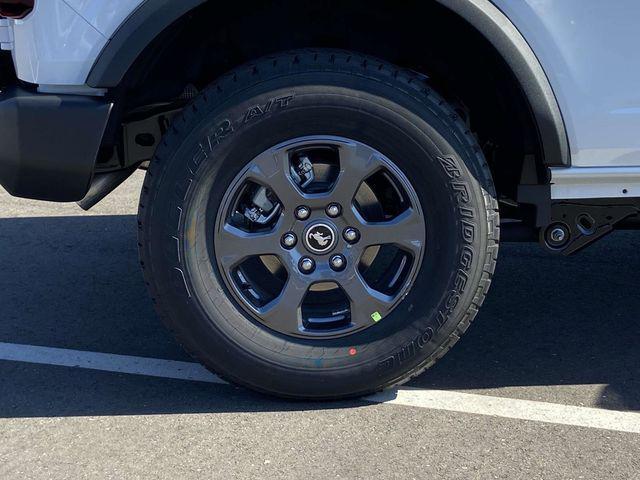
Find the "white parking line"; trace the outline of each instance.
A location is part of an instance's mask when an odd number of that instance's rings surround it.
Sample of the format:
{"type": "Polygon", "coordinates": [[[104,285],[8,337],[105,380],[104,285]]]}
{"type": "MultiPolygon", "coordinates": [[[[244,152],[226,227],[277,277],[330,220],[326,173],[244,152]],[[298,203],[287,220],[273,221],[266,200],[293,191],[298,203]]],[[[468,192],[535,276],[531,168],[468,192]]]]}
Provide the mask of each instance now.
{"type": "MultiPolygon", "coordinates": [[[[507,398],[448,391],[403,388],[369,396],[364,399],[371,402],[457,412],[540,422],[634,433],[640,433],[640,413],[616,411],[507,398]]],[[[226,383],[196,363],[55,348],[7,343],[0,343],[0,360],[80,368],[119,373],[223,384],[226,383]]]]}
{"type": "Polygon", "coordinates": [[[540,422],[634,433],[640,433],[640,413],[616,411],[543,402],[439,390],[429,390],[405,388],[396,391],[388,391],[367,397],[366,400],[374,402],[466,413],[540,422]]]}
{"type": "Polygon", "coordinates": [[[0,343],[0,360],[5,360],[30,363],[81,368],[110,372],[176,379],[215,383],[226,383],[197,363],[176,361],[123,355],[100,353],[57,348],[5,343],[0,343]]]}

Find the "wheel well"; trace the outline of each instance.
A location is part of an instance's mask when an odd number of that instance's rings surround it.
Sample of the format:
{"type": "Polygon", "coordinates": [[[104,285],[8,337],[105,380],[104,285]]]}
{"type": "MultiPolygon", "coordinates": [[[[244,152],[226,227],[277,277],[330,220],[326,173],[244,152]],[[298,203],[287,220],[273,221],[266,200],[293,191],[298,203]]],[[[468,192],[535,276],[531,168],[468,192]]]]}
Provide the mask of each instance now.
{"type": "Polygon", "coordinates": [[[209,2],[200,6],[165,30],[140,56],[113,94],[118,96],[121,111],[125,114],[140,107],[177,98],[192,84],[199,90],[224,73],[241,64],[271,53],[307,47],[333,47],[369,54],[428,76],[431,84],[453,104],[477,136],[491,167],[499,195],[512,199],[517,198],[517,187],[525,175],[525,183],[546,183],[543,148],[535,118],[520,84],[502,57],[485,37],[463,19],[438,3],[415,0],[403,2],[402,7],[390,0],[350,1],[327,0],[315,2],[245,0],[231,3],[209,2]]]}

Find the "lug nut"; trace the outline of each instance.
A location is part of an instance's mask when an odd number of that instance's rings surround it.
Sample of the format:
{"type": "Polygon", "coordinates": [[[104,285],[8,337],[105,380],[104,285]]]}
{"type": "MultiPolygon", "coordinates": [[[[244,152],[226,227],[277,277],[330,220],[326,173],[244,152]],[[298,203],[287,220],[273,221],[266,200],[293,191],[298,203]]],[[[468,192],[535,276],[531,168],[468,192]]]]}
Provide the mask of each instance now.
{"type": "Polygon", "coordinates": [[[332,256],[330,260],[330,264],[331,268],[335,271],[339,271],[343,270],[346,266],[346,260],[344,256],[339,254],[332,256]]]}
{"type": "Polygon", "coordinates": [[[355,228],[349,227],[344,230],[343,235],[344,239],[349,243],[351,244],[358,243],[356,242],[360,239],[360,235],[359,233],[355,228]]]}
{"type": "Polygon", "coordinates": [[[306,257],[305,257],[300,260],[299,264],[299,268],[301,272],[305,274],[309,274],[313,272],[315,269],[315,263],[313,259],[306,257]]]}
{"type": "Polygon", "coordinates": [[[295,210],[295,215],[298,220],[305,220],[309,218],[311,213],[311,211],[308,207],[304,206],[300,206],[295,210]]]}
{"type": "Polygon", "coordinates": [[[333,204],[328,205],[326,209],[326,212],[329,217],[334,218],[338,217],[341,213],[342,210],[340,205],[335,203],[331,203],[333,204]]]}
{"type": "Polygon", "coordinates": [[[294,248],[297,243],[297,236],[292,232],[290,232],[283,235],[281,242],[284,247],[288,249],[294,248]]]}

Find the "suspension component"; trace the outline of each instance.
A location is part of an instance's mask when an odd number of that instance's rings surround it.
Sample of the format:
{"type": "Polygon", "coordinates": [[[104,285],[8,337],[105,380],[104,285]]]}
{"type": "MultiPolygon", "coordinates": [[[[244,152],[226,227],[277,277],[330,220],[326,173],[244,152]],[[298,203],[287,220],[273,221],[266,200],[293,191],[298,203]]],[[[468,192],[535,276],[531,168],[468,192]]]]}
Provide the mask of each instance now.
{"type": "Polygon", "coordinates": [[[275,203],[269,197],[269,192],[267,188],[263,186],[260,186],[253,195],[251,199],[251,204],[246,206],[243,213],[245,219],[251,223],[263,226],[268,224],[279,214],[281,207],[279,203],[275,203]]]}
{"type": "Polygon", "coordinates": [[[300,155],[296,162],[292,162],[291,170],[291,174],[295,182],[303,189],[310,185],[315,179],[315,175],[312,162],[307,155],[300,155]]]}

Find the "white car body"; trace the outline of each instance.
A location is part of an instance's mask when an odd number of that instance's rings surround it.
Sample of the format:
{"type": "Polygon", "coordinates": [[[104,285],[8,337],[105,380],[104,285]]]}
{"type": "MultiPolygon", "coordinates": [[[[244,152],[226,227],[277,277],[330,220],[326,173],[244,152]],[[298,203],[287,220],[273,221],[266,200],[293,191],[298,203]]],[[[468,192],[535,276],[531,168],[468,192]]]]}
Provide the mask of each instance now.
{"type": "MultiPolygon", "coordinates": [[[[636,22],[640,15],[640,4],[635,0],[616,0],[608,3],[598,0],[494,0],[495,4],[502,10],[524,36],[541,62],[560,105],[570,141],[572,165],[576,167],[640,167],[640,89],[637,84],[640,73],[640,57],[637,53],[640,36],[636,22]]],[[[12,41],[3,42],[3,49],[13,49],[17,73],[21,80],[39,85],[42,91],[66,93],[71,92],[91,93],[86,86],[87,77],[99,54],[121,24],[144,0],[48,0],[38,2],[34,12],[24,20],[4,20],[4,37],[12,41]]],[[[619,171],[625,175],[638,172],[627,168],[619,171]]]]}
{"type": "MultiPolygon", "coordinates": [[[[552,168],[552,198],[563,199],[591,198],[640,197],[640,57],[637,53],[640,36],[636,21],[640,18],[640,3],[636,0],[616,0],[609,2],[598,0],[493,0],[494,5],[503,12],[528,42],[548,77],[564,121],[570,148],[571,168],[552,168]]],[[[97,58],[125,20],[142,4],[145,0],[46,0],[37,2],[33,12],[21,20],[0,19],[0,41],[3,49],[12,51],[18,77],[22,80],[37,85],[40,92],[99,95],[105,91],[87,86],[87,78],[97,58]]]]}

